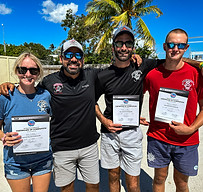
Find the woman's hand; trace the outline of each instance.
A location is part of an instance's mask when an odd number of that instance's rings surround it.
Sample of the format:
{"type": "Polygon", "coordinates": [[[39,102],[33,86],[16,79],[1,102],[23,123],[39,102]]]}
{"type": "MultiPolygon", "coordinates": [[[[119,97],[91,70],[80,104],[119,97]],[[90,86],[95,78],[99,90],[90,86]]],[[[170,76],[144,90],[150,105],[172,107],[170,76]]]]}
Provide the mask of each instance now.
{"type": "Polygon", "coordinates": [[[21,142],[22,140],[20,134],[19,136],[17,132],[7,132],[5,135],[3,143],[5,144],[3,145],[12,146],[13,146],[21,142]]]}

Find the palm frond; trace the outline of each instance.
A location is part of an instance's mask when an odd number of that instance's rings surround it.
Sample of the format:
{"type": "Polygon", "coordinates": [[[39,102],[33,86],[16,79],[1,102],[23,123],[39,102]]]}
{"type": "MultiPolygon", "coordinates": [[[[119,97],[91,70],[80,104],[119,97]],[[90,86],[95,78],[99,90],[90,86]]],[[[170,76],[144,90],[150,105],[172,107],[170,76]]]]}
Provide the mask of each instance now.
{"type": "Polygon", "coordinates": [[[145,40],[145,43],[151,47],[153,47],[155,45],[155,41],[153,37],[152,37],[148,28],[143,20],[139,17],[139,18],[136,23],[138,34],[139,32],[139,36],[137,37],[140,37],[145,40]]]}
{"type": "Polygon", "coordinates": [[[125,11],[125,12],[117,16],[113,16],[112,19],[113,22],[118,23],[120,22],[122,25],[128,25],[129,21],[129,16],[127,11],[125,11]]]}
{"type": "Polygon", "coordinates": [[[134,4],[133,8],[136,9],[137,9],[148,6],[149,5],[154,1],[152,0],[139,0],[134,4]]]}
{"type": "Polygon", "coordinates": [[[101,50],[105,48],[107,43],[109,42],[112,36],[113,31],[115,27],[115,25],[113,25],[109,27],[101,38],[97,45],[96,50],[95,48],[95,52],[99,54],[101,50]]]}
{"type": "Polygon", "coordinates": [[[156,7],[158,6],[148,6],[150,7],[146,7],[140,8],[136,10],[137,16],[141,16],[139,17],[143,16],[153,13],[157,14],[157,17],[156,18],[161,16],[162,15],[163,15],[162,11],[158,8],[156,7]]]}
{"type": "Polygon", "coordinates": [[[110,8],[115,10],[118,13],[122,12],[121,11],[121,7],[113,0],[95,0],[92,2],[90,1],[86,6],[86,11],[89,12],[99,11],[99,10],[103,9],[104,11],[110,9],[110,8]]]}
{"type": "Polygon", "coordinates": [[[90,0],[86,7],[88,14],[86,18],[85,25],[91,26],[96,23],[99,29],[103,31],[103,35],[97,45],[96,50],[97,53],[101,51],[105,46],[111,37],[111,35],[115,27],[122,25],[126,25],[132,28],[132,20],[135,19],[136,21],[136,27],[135,31],[139,34],[139,36],[146,40],[146,44],[153,46],[155,43],[155,41],[151,35],[149,30],[144,22],[141,17],[153,13],[157,15],[157,18],[163,14],[160,9],[156,6],[148,6],[154,1],[152,0],[96,0],[90,0]]]}

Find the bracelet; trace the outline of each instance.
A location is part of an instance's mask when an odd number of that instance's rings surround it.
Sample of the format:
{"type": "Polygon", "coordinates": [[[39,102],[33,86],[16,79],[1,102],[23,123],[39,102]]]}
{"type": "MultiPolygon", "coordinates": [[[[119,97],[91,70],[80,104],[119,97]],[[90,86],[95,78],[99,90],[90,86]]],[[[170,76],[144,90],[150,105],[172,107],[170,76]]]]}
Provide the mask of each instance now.
{"type": "Polygon", "coordinates": [[[199,65],[199,67],[201,70],[203,66],[203,62],[202,61],[199,65]]]}
{"type": "Polygon", "coordinates": [[[6,144],[6,139],[5,141],[6,134],[4,134],[4,135],[1,139],[3,143],[3,146],[7,145],[6,144]]]}

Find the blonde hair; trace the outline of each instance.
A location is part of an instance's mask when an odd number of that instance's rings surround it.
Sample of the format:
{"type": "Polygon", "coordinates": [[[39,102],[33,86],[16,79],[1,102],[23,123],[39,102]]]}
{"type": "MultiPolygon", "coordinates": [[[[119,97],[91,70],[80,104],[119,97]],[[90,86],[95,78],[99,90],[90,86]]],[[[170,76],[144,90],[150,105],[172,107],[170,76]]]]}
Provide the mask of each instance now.
{"type": "Polygon", "coordinates": [[[39,59],[31,53],[29,52],[23,52],[16,60],[14,64],[14,73],[17,74],[17,67],[19,67],[22,63],[25,58],[28,57],[34,61],[38,67],[40,71],[39,70],[39,74],[38,78],[42,78],[43,76],[43,70],[42,65],[39,59]]]}

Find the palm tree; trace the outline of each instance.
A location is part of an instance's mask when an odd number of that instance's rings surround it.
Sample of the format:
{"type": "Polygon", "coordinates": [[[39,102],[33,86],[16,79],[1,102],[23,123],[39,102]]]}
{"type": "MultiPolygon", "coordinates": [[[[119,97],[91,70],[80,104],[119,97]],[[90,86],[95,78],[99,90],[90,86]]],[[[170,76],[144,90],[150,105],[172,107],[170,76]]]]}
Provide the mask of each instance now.
{"type": "Polygon", "coordinates": [[[54,44],[50,44],[49,49],[53,52],[56,47],[55,48],[54,44]]]}
{"type": "Polygon", "coordinates": [[[150,46],[155,46],[155,41],[153,37],[152,37],[148,28],[142,18],[140,18],[151,13],[156,13],[158,18],[163,14],[160,9],[155,6],[149,6],[153,0],[96,0],[91,0],[86,6],[86,11],[88,12],[87,17],[85,24],[92,26],[95,22],[99,24],[98,28],[105,29],[103,35],[97,45],[95,52],[99,52],[104,49],[111,38],[114,30],[116,28],[123,25],[126,25],[132,29],[132,22],[135,21],[136,29],[136,33],[138,38],[143,38],[146,44],[150,46]]]}

